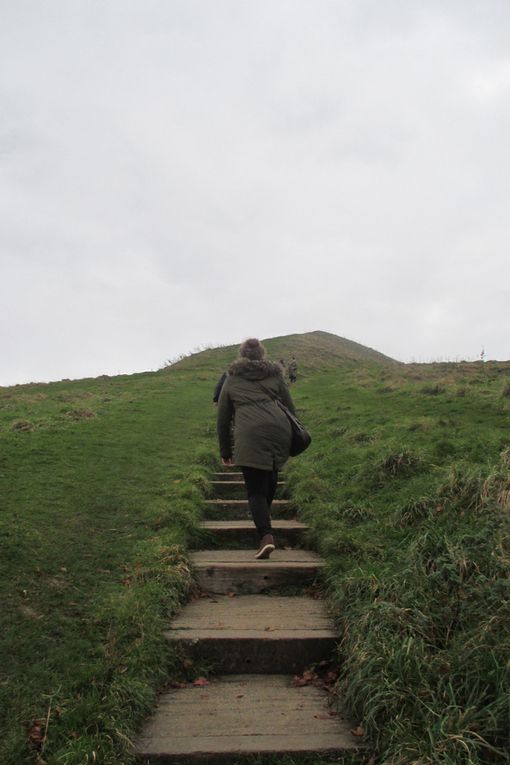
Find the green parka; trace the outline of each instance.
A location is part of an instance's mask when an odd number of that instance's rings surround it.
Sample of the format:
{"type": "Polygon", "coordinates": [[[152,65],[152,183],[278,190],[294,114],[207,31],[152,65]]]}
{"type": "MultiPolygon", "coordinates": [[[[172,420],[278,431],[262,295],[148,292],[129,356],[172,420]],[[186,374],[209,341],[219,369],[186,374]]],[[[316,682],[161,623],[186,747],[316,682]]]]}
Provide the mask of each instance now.
{"type": "Polygon", "coordinates": [[[219,399],[217,423],[221,458],[226,459],[232,458],[231,431],[231,423],[234,419],[234,460],[236,465],[267,470],[280,469],[289,457],[291,438],[291,427],[285,414],[275,402],[276,397],[293,412],[296,412],[291,397],[283,378],[280,365],[264,360],[257,361],[241,358],[231,365],[219,399]]]}

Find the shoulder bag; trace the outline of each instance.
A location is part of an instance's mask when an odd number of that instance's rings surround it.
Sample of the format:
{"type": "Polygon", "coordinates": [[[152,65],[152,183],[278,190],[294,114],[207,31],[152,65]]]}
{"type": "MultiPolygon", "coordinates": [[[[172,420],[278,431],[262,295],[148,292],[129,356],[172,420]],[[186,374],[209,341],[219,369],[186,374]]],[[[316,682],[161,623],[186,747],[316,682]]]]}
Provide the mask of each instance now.
{"type": "Polygon", "coordinates": [[[311,435],[305,427],[299,420],[279,399],[275,398],[274,400],[277,405],[285,414],[290,423],[292,432],[292,437],[290,451],[290,456],[297,456],[308,448],[312,440],[311,435]]]}
{"type": "Polygon", "coordinates": [[[312,440],[310,433],[294,414],[283,404],[283,402],[259,382],[259,386],[275,403],[283,412],[286,416],[291,426],[292,437],[289,454],[293,457],[299,455],[308,448],[312,440]]]}

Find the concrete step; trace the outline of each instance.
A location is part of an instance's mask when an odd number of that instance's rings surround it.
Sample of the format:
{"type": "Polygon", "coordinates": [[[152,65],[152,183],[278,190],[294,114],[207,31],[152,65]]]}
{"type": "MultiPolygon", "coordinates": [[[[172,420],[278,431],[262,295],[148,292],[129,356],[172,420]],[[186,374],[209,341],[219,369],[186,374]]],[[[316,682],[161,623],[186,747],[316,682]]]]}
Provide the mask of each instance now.
{"type": "Polygon", "coordinates": [[[315,553],[302,550],[275,550],[269,560],[255,560],[253,550],[208,550],[192,553],[191,557],[199,585],[203,591],[221,594],[235,593],[240,594],[254,594],[289,586],[305,587],[313,583],[325,564],[323,559],[315,553]]]}
{"type": "MultiPolygon", "coordinates": [[[[237,499],[212,499],[203,501],[204,518],[209,519],[245,519],[251,517],[247,500],[237,499]]],[[[271,514],[272,518],[293,518],[295,515],[295,509],[288,500],[274,500],[271,509],[271,514]]]]}
{"type": "MultiPolygon", "coordinates": [[[[210,482],[215,498],[225,498],[229,499],[242,498],[246,498],[246,488],[244,480],[236,480],[238,481],[228,480],[223,481],[215,480],[210,482]]],[[[286,483],[282,481],[278,481],[278,490],[281,490],[286,483]]]]}
{"type": "Polygon", "coordinates": [[[145,725],[135,746],[138,756],[150,763],[206,763],[210,765],[227,762],[235,762],[259,754],[269,756],[332,755],[357,749],[360,742],[349,733],[349,725],[342,715],[329,714],[327,692],[312,685],[295,687],[292,676],[282,675],[246,675],[221,676],[203,687],[195,686],[172,690],[162,696],[155,714],[145,725]]]}
{"type": "MultiPolygon", "coordinates": [[[[239,547],[244,547],[256,549],[258,544],[258,536],[252,520],[210,520],[201,522],[200,526],[204,533],[201,537],[214,546],[239,547]]],[[[278,547],[298,547],[303,545],[303,535],[310,527],[295,520],[274,520],[272,524],[274,536],[278,547]]],[[[209,546],[207,543],[200,546],[209,546]]]]}
{"type": "Polygon", "coordinates": [[[328,614],[324,602],[307,597],[285,597],[256,595],[233,597],[219,595],[213,598],[205,598],[189,603],[173,620],[170,628],[165,634],[169,640],[182,646],[193,660],[206,660],[215,672],[224,674],[253,673],[300,673],[308,666],[330,658],[335,648],[337,635],[331,618],[328,614]]]}

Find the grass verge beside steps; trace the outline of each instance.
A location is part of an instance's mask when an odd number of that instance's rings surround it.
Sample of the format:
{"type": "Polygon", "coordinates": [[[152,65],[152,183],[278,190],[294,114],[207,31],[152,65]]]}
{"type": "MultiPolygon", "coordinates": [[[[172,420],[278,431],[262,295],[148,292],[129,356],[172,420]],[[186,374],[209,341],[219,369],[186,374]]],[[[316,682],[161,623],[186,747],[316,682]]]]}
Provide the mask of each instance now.
{"type": "Polygon", "coordinates": [[[122,765],[133,762],[131,740],[143,718],[152,710],[158,689],[183,672],[183,666],[162,635],[168,619],[186,598],[192,583],[186,550],[189,535],[197,527],[210,456],[211,421],[210,382],[197,381],[192,387],[185,377],[152,374],[0,389],[0,473],[2,505],[0,521],[0,761],[4,765],[21,765],[25,763],[122,765]]]}
{"type": "Polygon", "coordinates": [[[306,379],[295,391],[295,398],[314,435],[313,447],[289,467],[289,488],[293,499],[301,508],[301,518],[312,526],[315,546],[327,559],[326,587],[342,636],[339,648],[341,675],[336,688],[357,724],[364,729],[373,765],[475,765],[510,762],[510,534],[510,409],[501,374],[494,364],[485,368],[436,365],[424,368],[394,369],[382,373],[363,369],[306,379]]]}

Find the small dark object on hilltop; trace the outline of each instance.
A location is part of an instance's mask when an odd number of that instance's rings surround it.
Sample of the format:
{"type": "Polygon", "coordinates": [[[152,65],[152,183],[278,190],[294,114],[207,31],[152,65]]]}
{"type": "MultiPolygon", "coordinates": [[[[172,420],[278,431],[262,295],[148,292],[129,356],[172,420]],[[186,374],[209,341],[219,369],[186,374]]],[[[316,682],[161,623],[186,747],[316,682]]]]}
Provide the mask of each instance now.
{"type": "Polygon", "coordinates": [[[215,387],[213,394],[213,404],[217,405],[218,403],[222,388],[227,377],[227,372],[224,372],[219,379],[215,387]]]}
{"type": "Polygon", "coordinates": [[[293,355],[287,369],[290,383],[295,383],[297,380],[297,362],[295,356],[293,355]]]}

